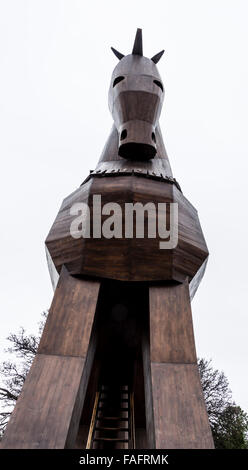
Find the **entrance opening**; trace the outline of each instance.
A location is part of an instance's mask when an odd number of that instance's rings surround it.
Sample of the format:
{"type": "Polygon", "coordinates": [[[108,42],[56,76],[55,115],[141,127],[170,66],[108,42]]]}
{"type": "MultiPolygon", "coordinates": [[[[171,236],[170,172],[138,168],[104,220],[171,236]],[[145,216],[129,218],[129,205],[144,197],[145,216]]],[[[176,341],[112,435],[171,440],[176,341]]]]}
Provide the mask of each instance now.
{"type": "Polygon", "coordinates": [[[143,365],[141,349],[142,331],[147,324],[148,314],[148,288],[144,285],[113,281],[105,281],[101,288],[99,299],[96,331],[98,335],[95,339],[97,343],[96,352],[87,390],[84,408],[82,414],[75,448],[104,449],[125,449],[146,448],[146,430],[143,365]]]}

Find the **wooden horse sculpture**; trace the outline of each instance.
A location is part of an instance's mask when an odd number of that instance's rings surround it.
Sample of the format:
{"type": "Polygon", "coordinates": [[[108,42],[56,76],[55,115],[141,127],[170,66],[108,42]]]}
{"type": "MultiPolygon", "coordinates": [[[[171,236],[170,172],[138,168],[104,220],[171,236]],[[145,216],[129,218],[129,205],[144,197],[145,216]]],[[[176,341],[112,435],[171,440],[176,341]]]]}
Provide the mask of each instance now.
{"type": "MultiPolygon", "coordinates": [[[[208,253],[196,210],[183,195],[180,186],[173,177],[160,130],[159,121],[164,95],[164,87],[156,65],[164,51],[150,59],[143,56],[142,33],[138,28],[132,53],[126,56],[112,48],[119,61],[112,75],[109,92],[109,106],[114,120],[114,124],[98,164],[81,186],[64,200],[46,241],[48,262],[55,293],[37,353],[2,441],[2,448],[99,448],[103,449],[124,448],[213,448],[213,443],[201,387],[197,364],[190,302],[204,274],[208,253]],[[161,238],[157,229],[157,207],[173,205],[177,207],[177,238],[164,249],[160,249],[161,238]],[[126,217],[131,207],[136,217],[132,227],[126,228],[126,217]],[[147,236],[147,224],[151,231],[147,236]]],[[[165,219],[172,221],[165,211],[165,219]]]]}

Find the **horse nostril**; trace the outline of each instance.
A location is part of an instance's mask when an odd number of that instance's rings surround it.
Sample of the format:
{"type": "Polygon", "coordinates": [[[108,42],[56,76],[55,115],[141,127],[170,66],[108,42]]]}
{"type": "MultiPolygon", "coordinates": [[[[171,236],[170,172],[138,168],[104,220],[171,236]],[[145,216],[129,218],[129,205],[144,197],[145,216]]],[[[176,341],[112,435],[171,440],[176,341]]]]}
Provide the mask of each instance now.
{"type": "Polygon", "coordinates": [[[156,142],[156,137],[154,132],[152,132],[152,139],[155,144],[156,142]]]}
{"type": "Polygon", "coordinates": [[[156,150],[155,146],[149,144],[143,143],[132,142],[128,142],[126,143],[121,143],[119,149],[119,155],[122,157],[127,159],[144,161],[148,160],[152,158],[156,155],[156,150]]]}
{"type": "Polygon", "coordinates": [[[120,139],[121,141],[125,139],[126,139],[127,135],[127,131],[125,128],[121,133],[120,139]]]}

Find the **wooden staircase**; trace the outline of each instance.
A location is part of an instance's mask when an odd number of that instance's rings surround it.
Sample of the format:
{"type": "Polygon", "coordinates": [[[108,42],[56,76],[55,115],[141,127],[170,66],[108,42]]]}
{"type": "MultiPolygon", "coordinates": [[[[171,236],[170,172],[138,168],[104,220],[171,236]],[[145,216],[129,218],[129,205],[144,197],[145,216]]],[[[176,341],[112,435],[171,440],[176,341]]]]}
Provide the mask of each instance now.
{"type": "Polygon", "coordinates": [[[87,443],[87,449],[135,449],[134,423],[134,418],[133,395],[130,391],[128,385],[111,384],[107,385],[101,385],[96,394],[87,443]]]}

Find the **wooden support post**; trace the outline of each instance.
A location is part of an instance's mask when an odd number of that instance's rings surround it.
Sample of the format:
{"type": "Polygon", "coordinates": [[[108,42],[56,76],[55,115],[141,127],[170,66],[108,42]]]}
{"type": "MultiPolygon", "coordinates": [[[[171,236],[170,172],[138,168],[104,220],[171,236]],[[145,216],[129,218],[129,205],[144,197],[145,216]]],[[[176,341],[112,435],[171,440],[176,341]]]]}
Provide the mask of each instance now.
{"type": "Polygon", "coordinates": [[[145,385],[147,424],[150,448],[164,449],[171,449],[188,448],[192,449],[203,448],[214,448],[213,441],[203,396],[197,364],[188,283],[178,285],[150,287],[149,291],[150,315],[150,340],[144,341],[143,348],[144,367],[148,374],[145,385]]]}
{"type": "Polygon", "coordinates": [[[70,276],[67,270],[63,267],[37,353],[35,358],[1,443],[1,448],[57,449],[72,448],[74,445],[84,402],[87,385],[93,360],[96,341],[93,326],[99,290],[99,282],[82,280],[70,276]]]}

